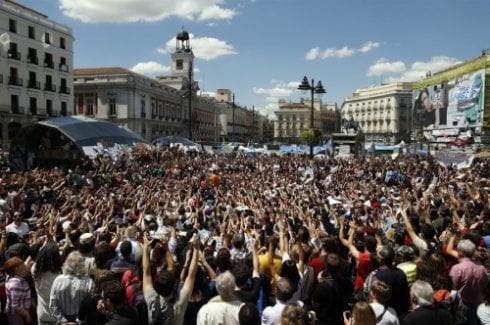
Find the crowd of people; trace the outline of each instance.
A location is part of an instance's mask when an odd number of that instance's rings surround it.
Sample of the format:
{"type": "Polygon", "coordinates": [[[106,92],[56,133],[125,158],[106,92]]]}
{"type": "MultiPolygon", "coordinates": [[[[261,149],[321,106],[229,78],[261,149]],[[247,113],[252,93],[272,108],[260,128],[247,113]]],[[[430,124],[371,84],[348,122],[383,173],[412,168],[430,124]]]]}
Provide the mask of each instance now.
{"type": "Polygon", "coordinates": [[[300,324],[490,324],[490,292],[488,284],[487,250],[490,246],[490,160],[475,159],[471,167],[463,170],[441,165],[430,158],[399,158],[395,160],[373,156],[363,160],[326,158],[310,161],[307,156],[269,155],[260,156],[188,154],[166,148],[139,149],[114,158],[101,155],[92,164],[84,163],[72,169],[56,168],[16,173],[4,168],[0,174],[0,280],[1,324],[23,324],[300,324]]]}

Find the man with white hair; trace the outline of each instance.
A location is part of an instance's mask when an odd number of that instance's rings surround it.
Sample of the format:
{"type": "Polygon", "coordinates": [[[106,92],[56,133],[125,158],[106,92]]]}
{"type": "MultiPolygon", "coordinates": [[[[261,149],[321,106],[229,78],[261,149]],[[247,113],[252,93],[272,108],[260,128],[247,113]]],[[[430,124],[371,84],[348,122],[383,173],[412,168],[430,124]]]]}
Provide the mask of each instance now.
{"type": "Polygon", "coordinates": [[[216,324],[239,325],[239,317],[238,317],[240,309],[243,303],[233,294],[236,287],[234,276],[228,271],[225,272],[220,274],[216,279],[216,288],[219,295],[213,298],[199,310],[197,317],[197,324],[206,325],[216,324]]]}
{"type": "Polygon", "coordinates": [[[450,311],[441,306],[434,304],[433,295],[433,289],[431,285],[425,281],[417,280],[413,284],[410,290],[410,295],[412,306],[412,312],[407,315],[401,322],[402,325],[424,325],[445,324],[449,325],[453,323],[450,311]]]}
{"type": "Polygon", "coordinates": [[[460,241],[457,247],[460,262],[452,267],[449,274],[452,280],[454,288],[458,290],[465,308],[465,312],[468,325],[479,324],[476,314],[477,307],[483,300],[488,281],[485,266],[475,263],[472,259],[476,250],[476,245],[471,241],[467,239],[460,241]]]}

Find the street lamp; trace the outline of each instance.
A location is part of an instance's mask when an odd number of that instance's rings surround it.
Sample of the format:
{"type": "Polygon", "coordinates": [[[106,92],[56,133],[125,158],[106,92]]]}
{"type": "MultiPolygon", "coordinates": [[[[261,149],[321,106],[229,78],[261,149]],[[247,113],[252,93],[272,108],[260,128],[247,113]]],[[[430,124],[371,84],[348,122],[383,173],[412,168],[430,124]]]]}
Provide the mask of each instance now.
{"type": "Polygon", "coordinates": [[[192,125],[193,121],[192,110],[192,97],[193,93],[199,91],[199,87],[193,81],[193,66],[192,62],[193,61],[189,62],[188,81],[188,99],[189,113],[188,128],[189,140],[193,141],[192,140],[192,125]]]}
{"type": "MultiPolygon", "coordinates": [[[[311,102],[310,123],[310,127],[313,132],[314,132],[315,127],[314,126],[314,94],[321,94],[326,93],[326,91],[322,85],[321,81],[318,81],[317,85],[315,87],[314,80],[315,79],[311,79],[311,85],[306,76],[305,75],[301,83],[298,87],[299,90],[305,91],[309,90],[311,93],[311,102]]],[[[310,158],[313,158],[313,146],[314,145],[310,144],[310,158]]]]}

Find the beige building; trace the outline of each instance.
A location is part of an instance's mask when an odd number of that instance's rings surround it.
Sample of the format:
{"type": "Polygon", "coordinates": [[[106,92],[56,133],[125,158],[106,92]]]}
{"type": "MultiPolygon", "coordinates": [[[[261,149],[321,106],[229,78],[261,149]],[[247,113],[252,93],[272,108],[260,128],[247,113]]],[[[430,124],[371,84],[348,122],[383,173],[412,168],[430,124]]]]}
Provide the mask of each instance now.
{"type": "Polygon", "coordinates": [[[76,69],[74,82],[76,94],[76,114],[90,116],[100,119],[106,119],[125,126],[131,129],[150,141],[161,136],[176,135],[186,136],[197,142],[208,143],[214,142],[217,123],[218,109],[213,98],[197,96],[198,85],[192,78],[192,69],[194,56],[189,44],[188,33],[183,31],[178,33],[176,39],[177,43],[175,52],[171,55],[173,62],[171,75],[155,78],[150,78],[120,67],[76,69]]]}
{"type": "MultiPolygon", "coordinates": [[[[300,135],[304,130],[311,128],[311,101],[305,100],[299,103],[288,103],[283,100],[279,100],[279,109],[274,112],[276,119],[274,122],[274,139],[276,142],[293,143],[298,143],[300,135]]],[[[313,105],[313,121],[314,128],[319,129],[325,135],[333,133],[338,129],[338,115],[336,103],[323,105],[321,99],[315,99],[313,105]]]]}
{"type": "Polygon", "coordinates": [[[365,142],[386,143],[396,143],[402,140],[409,140],[412,127],[411,109],[412,87],[413,84],[409,82],[399,82],[362,89],[356,91],[344,101],[341,110],[341,116],[342,120],[348,120],[352,117],[359,125],[365,136],[365,142]]]}
{"type": "Polygon", "coordinates": [[[71,28],[53,21],[43,14],[9,0],[0,0],[0,132],[2,147],[7,149],[11,139],[20,127],[45,119],[50,116],[71,115],[73,107],[73,38],[71,28]]]}

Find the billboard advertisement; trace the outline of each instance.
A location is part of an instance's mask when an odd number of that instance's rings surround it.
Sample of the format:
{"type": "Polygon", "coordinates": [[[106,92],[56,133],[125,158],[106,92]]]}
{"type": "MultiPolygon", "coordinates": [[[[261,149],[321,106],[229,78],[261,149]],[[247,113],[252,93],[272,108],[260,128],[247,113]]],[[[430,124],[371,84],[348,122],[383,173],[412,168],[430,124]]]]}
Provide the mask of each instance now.
{"type": "Polygon", "coordinates": [[[423,130],[426,137],[452,137],[457,136],[463,131],[471,130],[475,136],[481,134],[483,122],[485,86],[485,69],[481,69],[473,72],[466,73],[452,79],[433,84],[424,85],[424,87],[415,89],[412,94],[413,106],[413,121],[415,130],[423,130]]]}

